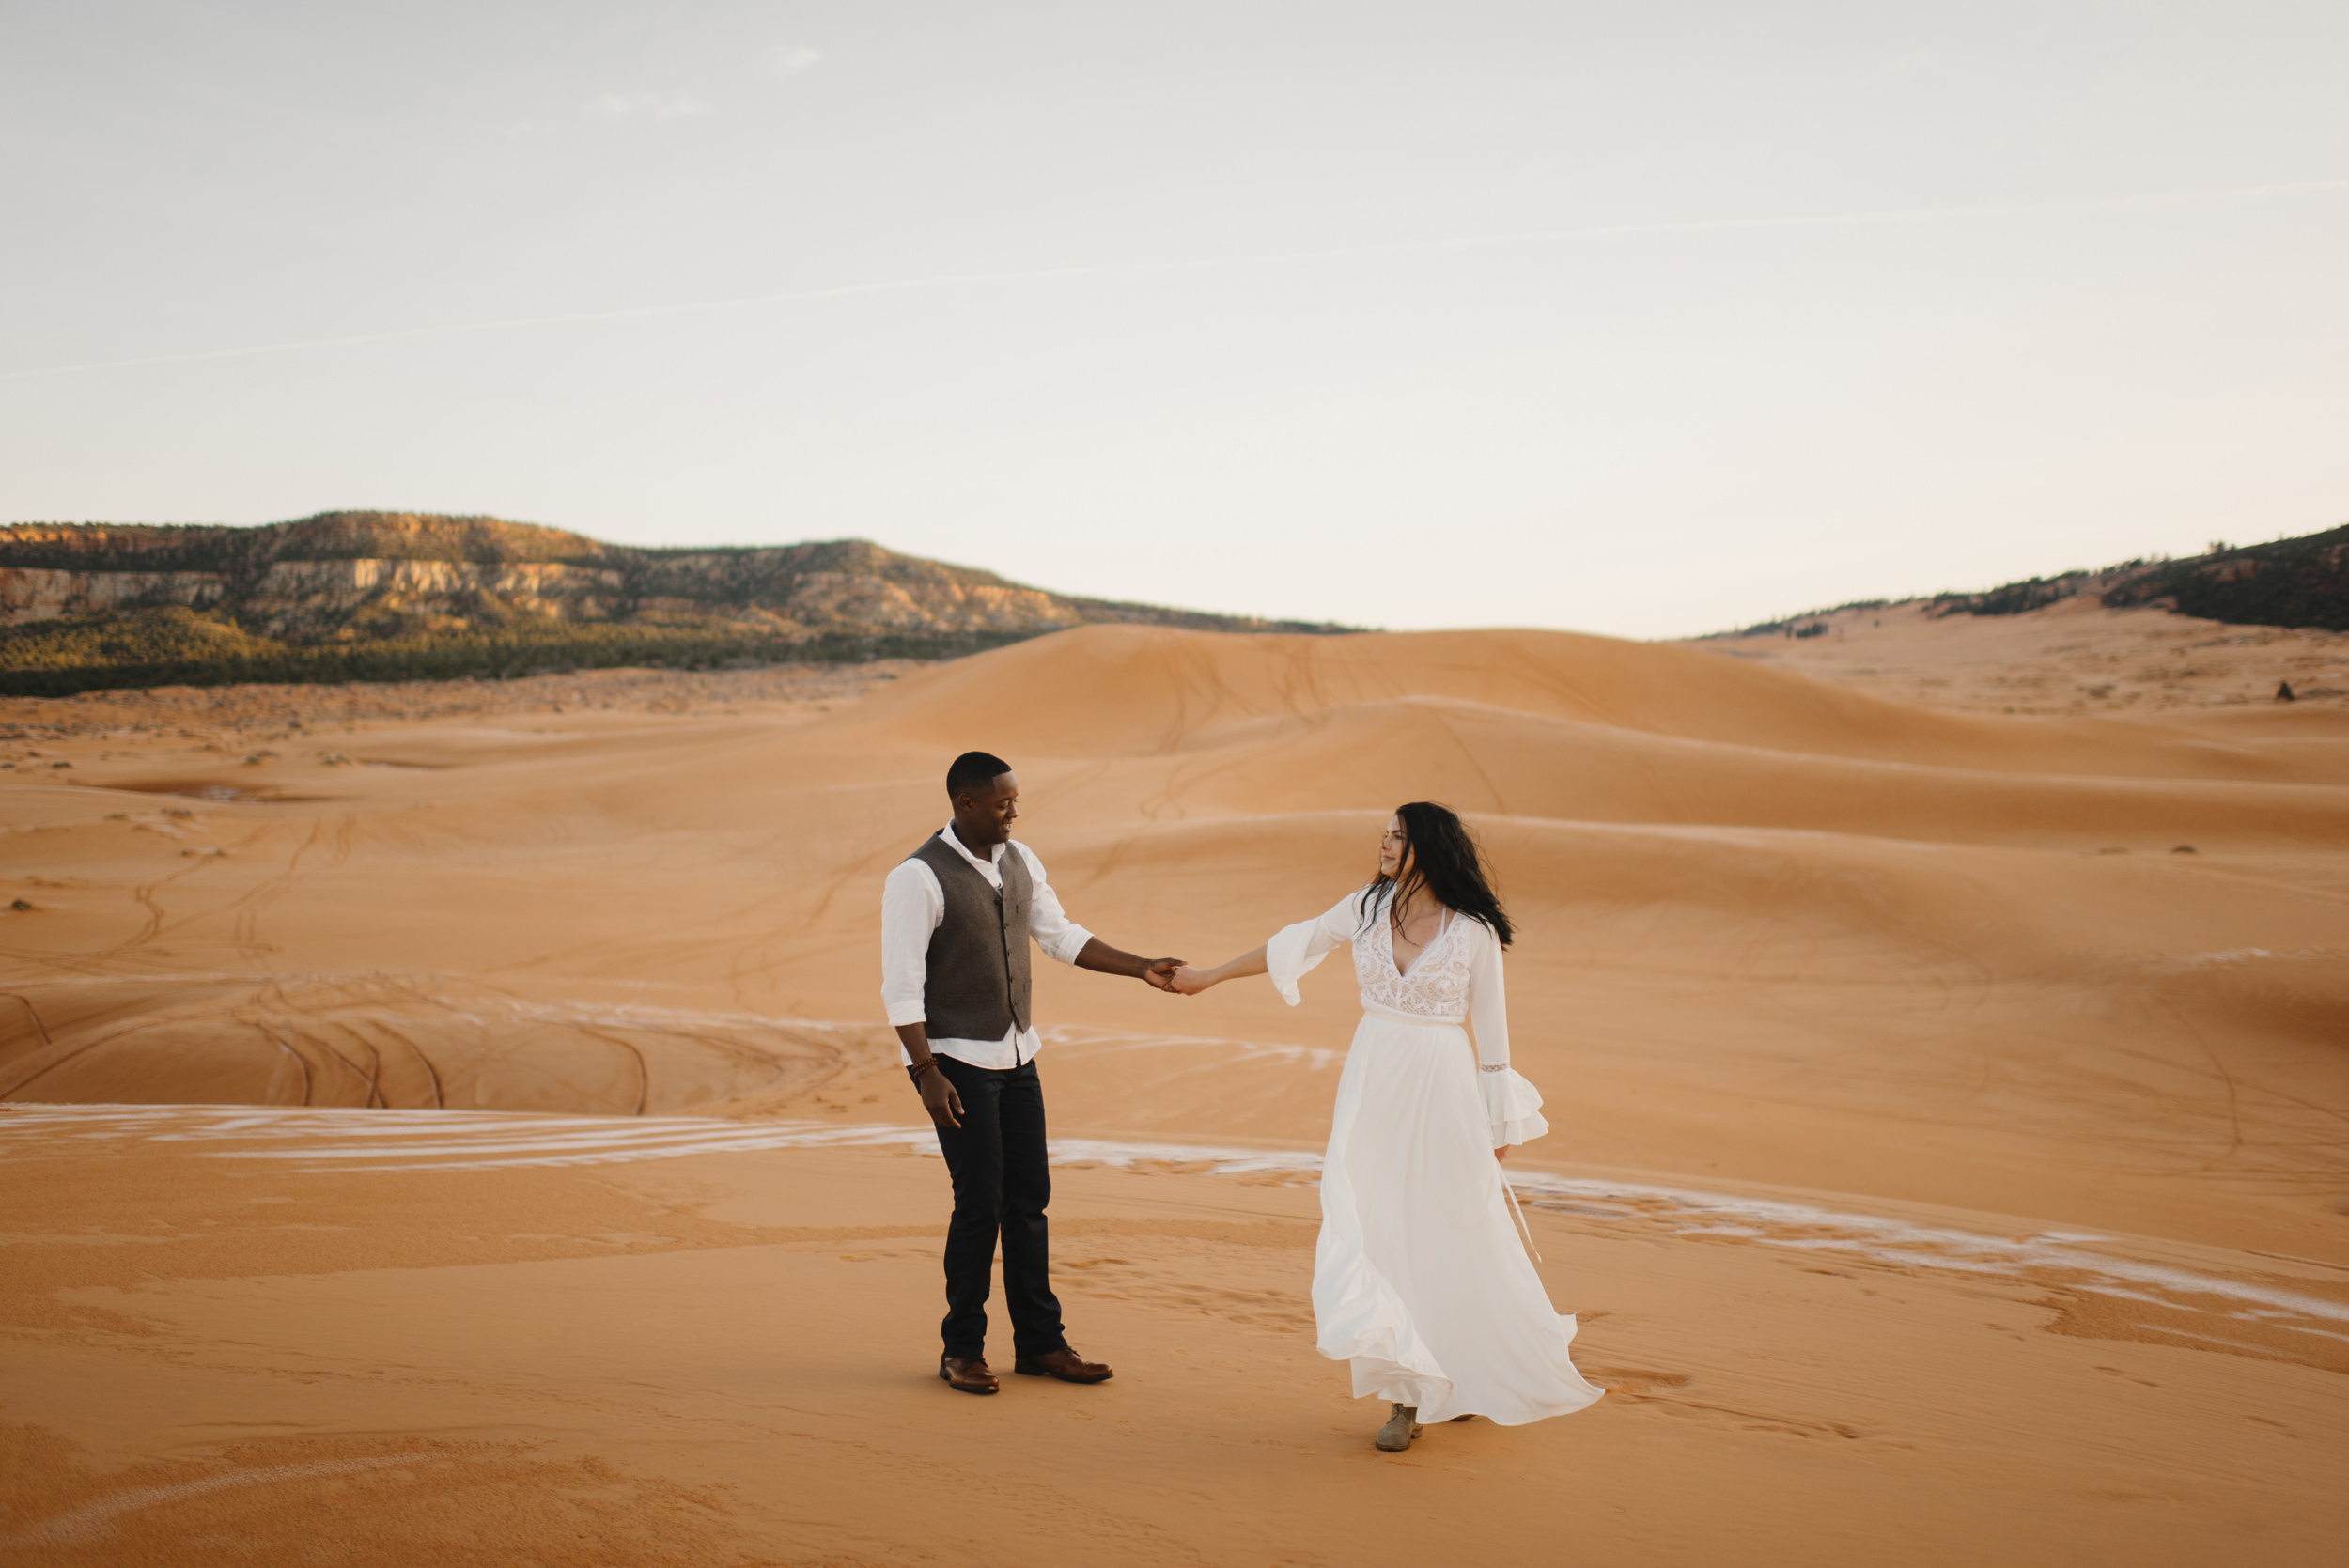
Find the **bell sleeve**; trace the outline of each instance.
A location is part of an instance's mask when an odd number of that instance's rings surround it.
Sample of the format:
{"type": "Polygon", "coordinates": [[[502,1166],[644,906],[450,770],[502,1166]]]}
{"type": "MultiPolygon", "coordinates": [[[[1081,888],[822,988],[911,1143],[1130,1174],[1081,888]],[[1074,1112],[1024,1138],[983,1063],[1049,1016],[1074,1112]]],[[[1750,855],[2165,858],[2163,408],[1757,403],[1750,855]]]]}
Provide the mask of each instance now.
{"type": "Polygon", "coordinates": [[[1470,963],[1469,1014],[1479,1064],[1479,1085],[1491,1130],[1492,1147],[1500,1148],[1527,1142],[1545,1135],[1549,1126],[1540,1112],[1542,1096],[1530,1082],[1511,1068],[1501,952],[1497,937],[1479,923],[1471,935],[1476,947],[1470,963]]]}
{"type": "Polygon", "coordinates": [[[1284,927],[1266,942],[1267,970],[1275,987],[1288,1006],[1300,1004],[1298,981],[1338,946],[1350,944],[1361,924],[1361,904],[1366,889],[1352,893],[1317,918],[1284,927]]]}

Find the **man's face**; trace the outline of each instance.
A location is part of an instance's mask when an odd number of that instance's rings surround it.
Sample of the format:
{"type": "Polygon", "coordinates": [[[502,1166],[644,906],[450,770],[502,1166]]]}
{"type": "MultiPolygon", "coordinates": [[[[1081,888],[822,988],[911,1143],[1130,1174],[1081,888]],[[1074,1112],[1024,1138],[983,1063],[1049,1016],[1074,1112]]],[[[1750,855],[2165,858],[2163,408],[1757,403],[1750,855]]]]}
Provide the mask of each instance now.
{"type": "Polygon", "coordinates": [[[1019,787],[1015,773],[1007,771],[996,777],[989,785],[968,788],[955,800],[955,820],[958,835],[972,847],[983,847],[1007,842],[1018,815],[1019,787]]]}

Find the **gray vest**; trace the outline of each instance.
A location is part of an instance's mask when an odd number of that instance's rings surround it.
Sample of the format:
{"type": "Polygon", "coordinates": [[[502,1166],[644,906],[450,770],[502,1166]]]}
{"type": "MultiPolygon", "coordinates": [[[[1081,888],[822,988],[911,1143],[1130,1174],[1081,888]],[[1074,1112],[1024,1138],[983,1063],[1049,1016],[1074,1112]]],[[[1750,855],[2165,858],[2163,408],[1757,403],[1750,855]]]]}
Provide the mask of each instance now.
{"type": "Polygon", "coordinates": [[[942,837],[934,834],[910,857],[930,866],[943,895],[943,916],[927,945],[925,1001],[926,1032],[930,1037],[1000,1042],[1015,1024],[1024,1032],[1031,1025],[1030,911],[1033,886],[1022,853],[1009,845],[998,864],[1003,886],[1000,893],[942,837]]]}

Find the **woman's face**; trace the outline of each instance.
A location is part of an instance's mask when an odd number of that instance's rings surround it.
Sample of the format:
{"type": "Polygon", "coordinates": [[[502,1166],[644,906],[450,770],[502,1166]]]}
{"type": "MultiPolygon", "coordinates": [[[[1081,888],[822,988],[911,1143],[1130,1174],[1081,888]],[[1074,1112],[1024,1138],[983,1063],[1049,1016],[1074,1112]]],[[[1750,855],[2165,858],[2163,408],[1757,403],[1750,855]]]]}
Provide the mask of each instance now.
{"type": "Polygon", "coordinates": [[[1408,839],[1398,816],[1391,816],[1379,845],[1379,871],[1381,876],[1391,878],[1396,877],[1400,872],[1408,850],[1408,839]]]}

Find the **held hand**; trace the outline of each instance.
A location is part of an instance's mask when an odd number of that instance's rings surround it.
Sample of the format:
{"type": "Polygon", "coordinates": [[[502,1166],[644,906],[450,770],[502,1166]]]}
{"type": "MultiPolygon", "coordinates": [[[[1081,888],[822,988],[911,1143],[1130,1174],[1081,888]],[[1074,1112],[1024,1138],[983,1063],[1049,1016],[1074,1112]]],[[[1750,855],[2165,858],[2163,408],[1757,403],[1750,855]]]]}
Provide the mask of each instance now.
{"type": "Polygon", "coordinates": [[[1494,1150],[1494,1157],[1497,1161],[1505,1161],[1512,1146],[1501,1146],[1494,1150]]]}
{"type": "Polygon", "coordinates": [[[1201,994],[1215,983],[1207,972],[1185,964],[1174,972],[1170,988],[1186,996],[1201,994]]]}
{"type": "Polygon", "coordinates": [[[933,1068],[919,1075],[917,1084],[924,1108],[937,1126],[942,1128],[959,1128],[964,1109],[957,1092],[941,1068],[933,1068]]]}
{"type": "Polygon", "coordinates": [[[1162,957],[1149,961],[1142,975],[1150,986],[1162,991],[1174,992],[1178,989],[1174,983],[1174,974],[1187,967],[1183,959],[1173,957],[1162,957]]]}

